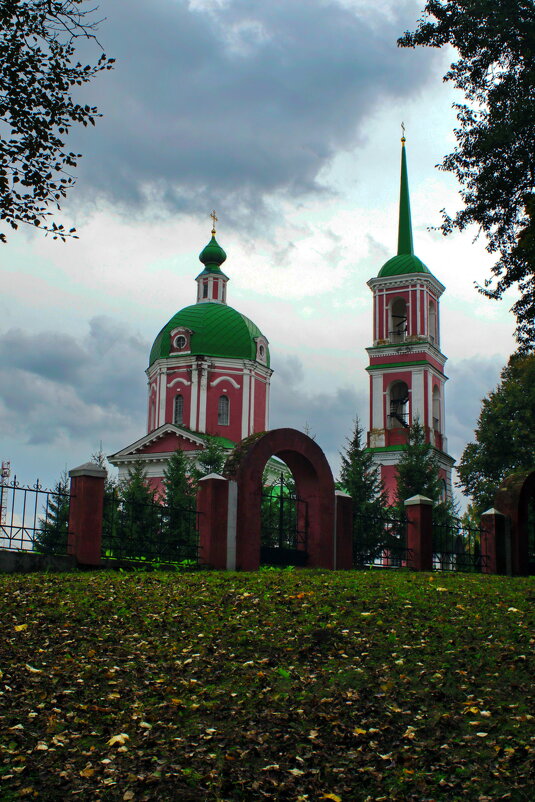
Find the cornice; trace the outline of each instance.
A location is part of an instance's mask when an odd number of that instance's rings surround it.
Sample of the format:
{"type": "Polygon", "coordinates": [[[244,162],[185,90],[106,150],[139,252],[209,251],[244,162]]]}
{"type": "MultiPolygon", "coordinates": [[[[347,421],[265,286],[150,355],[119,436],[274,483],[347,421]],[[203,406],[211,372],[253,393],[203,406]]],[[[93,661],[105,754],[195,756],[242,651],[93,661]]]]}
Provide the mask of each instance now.
{"type": "Polygon", "coordinates": [[[382,287],[386,289],[411,286],[415,284],[422,283],[431,285],[437,291],[437,297],[440,297],[444,292],[446,288],[433,274],[427,273],[408,273],[408,274],[386,277],[373,277],[366,283],[372,291],[382,287]]]}

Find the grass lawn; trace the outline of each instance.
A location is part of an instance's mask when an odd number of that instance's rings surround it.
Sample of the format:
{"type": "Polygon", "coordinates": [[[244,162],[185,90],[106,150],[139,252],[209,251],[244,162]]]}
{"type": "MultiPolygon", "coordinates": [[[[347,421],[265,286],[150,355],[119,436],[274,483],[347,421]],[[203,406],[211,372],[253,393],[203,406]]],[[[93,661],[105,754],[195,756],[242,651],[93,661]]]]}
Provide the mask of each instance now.
{"type": "Polygon", "coordinates": [[[92,573],[1,576],[0,707],[0,799],[163,800],[335,800],[533,800],[535,743],[534,668],[533,664],[535,579],[389,572],[273,571],[254,573],[92,573]]]}

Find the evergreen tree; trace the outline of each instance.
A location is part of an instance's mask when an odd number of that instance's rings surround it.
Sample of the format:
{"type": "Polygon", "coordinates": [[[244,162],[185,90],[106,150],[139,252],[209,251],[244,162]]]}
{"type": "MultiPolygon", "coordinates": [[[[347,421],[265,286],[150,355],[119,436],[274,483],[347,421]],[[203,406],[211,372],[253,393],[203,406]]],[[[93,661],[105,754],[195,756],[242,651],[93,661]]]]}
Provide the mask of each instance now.
{"type": "Polygon", "coordinates": [[[109,464],[101,448],[99,451],[92,454],[89,460],[107,471],[104,487],[103,521],[102,528],[102,541],[101,550],[103,556],[111,556],[113,552],[113,547],[117,532],[117,523],[119,512],[119,495],[118,482],[114,477],[110,475],[109,464]]]}
{"type": "Polygon", "coordinates": [[[438,474],[439,468],[435,452],[430,443],[426,442],[424,429],[417,419],[409,428],[407,445],[397,466],[397,484],[395,500],[395,504],[401,514],[405,512],[404,501],[416,495],[421,495],[431,499],[434,505],[433,512],[433,521],[436,526],[443,527],[455,526],[457,522],[457,512],[454,502],[450,499],[442,499],[442,484],[438,474]]]}
{"type": "Polygon", "coordinates": [[[225,465],[227,454],[226,450],[217,437],[208,436],[204,437],[205,447],[197,456],[197,464],[192,467],[191,474],[196,483],[204,476],[210,473],[221,473],[225,465]]]}
{"type": "Polygon", "coordinates": [[[65,470],[55,485],[53,491],[48,495],[47,502],[44,512],[44,517],[39,520],[39,527],[35,535],[33,550],[37,552],[49,555],[56,554],[67,554],[68,529],[70,500],[69,492],[70,488],[70,480],[65,470]]]}
{"type": "Polygon", "coordinates": [[[144,466],[141,461],[136,461],[128,471],[128,477],[119,488],[118,498],[119,502],[119,512],[115,542],[118,543],[121,556],[136,557],[141,558],[157,555],[161,524],[161,509],[155,502],[154,492],[150,488],[148,484],[144,466]]]}
{"type": "Polygon", "coordinates": [[[401,543],[401,534],[392,522],[387,507],[387,499],[378,468],[374,463],[372,453],[362,445],[363,430],[357,417],[352,435],[347,441],[347,446],[341,454],[341,467],[338,485],[352,497],[353,503],[353,556],[355,564],[367,564],[382,556],[387,552],[391,553],[401,543]]]}
{"type": "Polygon", "coordinates": [[[421,495],[431,499],[435,504],[440,500],[441,486],[438,474],[438,464],[434,450],[430,444],[426,442],[424,429],[417,419],[409,428],[407,444],[397,465],[397,484],[395,502],[400,511],[404,510],[404,501],[412,496],[421,495]]]}
{"type": "Polygon", "coordinates": [[[196,497],[195,487],[189,472],[191,464],[182,450],[176,450],[169,460],[164,471],[164,501],[166,508],[162,534],[163,538],[162,548],[168,555],[168,559],[180,561],[186,559],[196,559],[197,534],[195,505],[196,497]]]}
{"type": "Polygon", "coordinates": [[[347,438],[347,446],[341,454],[341,466],[339,480],[339,485],[352,497],[354,512],[360,514],[377,514],[387,506],[385,493],[378,468],[374,463],[372,453],[362,445],[363,430],[360,425],[359,419],[356,417],[351,438],[347,438]]]}

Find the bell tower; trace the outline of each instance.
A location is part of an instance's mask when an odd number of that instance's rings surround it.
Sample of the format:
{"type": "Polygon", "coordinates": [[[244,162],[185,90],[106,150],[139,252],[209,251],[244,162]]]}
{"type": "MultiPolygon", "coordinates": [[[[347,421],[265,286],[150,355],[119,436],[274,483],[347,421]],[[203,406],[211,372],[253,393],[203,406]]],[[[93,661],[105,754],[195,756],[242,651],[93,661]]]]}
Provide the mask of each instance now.
{"type": "Polygon", "coordinates": [[[446,358],[440,348],[440,325],[439,300],[445,288],[420,259],[414,254],[405,141],[402,136],[398,240],[397,254],[384,264],[376,277],[369,280],[368,284],[373,294],[373,345],[367,348],[370,363],[367,369],[370,377],[370,423],[368,435],[368,447],[381,471],[381,478],[392,502],[396,488],[396,466],[406,445],[409,427],[417,420],[424,429],[426,439],[436,451],[444,497],[451,497],[451,472],[454,461],[447,453],[444,396],[446,377],[444,373],[446,358]]]}

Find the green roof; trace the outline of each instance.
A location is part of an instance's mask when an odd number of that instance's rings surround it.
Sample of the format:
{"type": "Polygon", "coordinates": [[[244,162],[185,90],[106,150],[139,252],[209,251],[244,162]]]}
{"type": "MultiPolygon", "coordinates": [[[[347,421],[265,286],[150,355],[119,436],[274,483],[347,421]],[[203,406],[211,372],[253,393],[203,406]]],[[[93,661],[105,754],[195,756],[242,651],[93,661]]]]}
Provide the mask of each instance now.
{"type": "Polygon", "coordinates": [[[407,274],[412,273],[425,273],[430,274],[431,271],[426,266],[418,257],[413,254],[398,254],[387,261],[380,270],[378,276],[383,277],[407,274]]]}
{"type": "Polygon", "coordinates": [[[221,264],[226,260],[227,256],[224,250],[217,242],[215,238],[215,233],[213,230],[211,239],[199,255],[199,259],[205,266],[203,273],[221,272],[220,269],[221,264]]]}
{"type": "MultiPolygon", "coordinates": [[[[226,304],[207,302],[203,302],[185,308],[176,313],[158,334],[151,349],[149,367],[158,359],[169,357],[171,343],[170,332],[176,328],[182,327],[192,330],[190,354],[256,360],[256,345],[255,338],[263,336],[257,326],[245,316],[226,304]]],[[[269,368],[269,349],[266,349],[266,364],[269,368]]]]}
{"type": "Polygon", "coordinates": [[[397,255],[388,260],[382,267],[378,275],[380,277],[384,277],[416,273],[427,273],[431,272],[421,260],[414,255],[412,230],[408,176],[405,141],[403,136],[402,145],[399,212],[398,233],[398,248],[397,255]]]}

